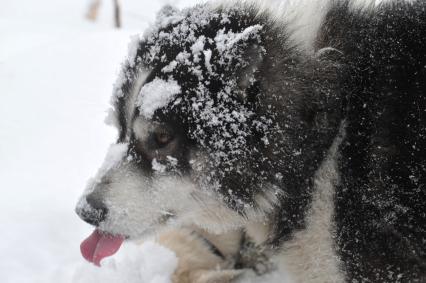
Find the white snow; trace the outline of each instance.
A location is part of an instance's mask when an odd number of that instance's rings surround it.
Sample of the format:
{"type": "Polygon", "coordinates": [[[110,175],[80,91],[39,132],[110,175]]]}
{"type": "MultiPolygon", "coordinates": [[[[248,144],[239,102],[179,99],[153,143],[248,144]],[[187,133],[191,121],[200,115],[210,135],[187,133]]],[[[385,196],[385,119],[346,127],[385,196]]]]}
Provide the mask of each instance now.
{"type": "Polygon", "coordinates": [[[205,57],[205,64],[206,68],[210,74],[213,72],[211,63],[210,63],[212,52],[209,48],[208,50],[204,50],[203,52],[205,57]]]}
{"type": "Polygon", "coordinates": [[[194,58],[194,62],[197,63],[198,63],[200,59],[199,58],[200,53],[203,52],[204,48],[205,41],[205,37],[204,36],[200,36],[194,44],[190,48],[193,54],[194,58]]]}
{"type": "Polygon", "coordinates": [[[136,103],[139,108],[142,115],[147,118],[151,118],[156,110],[162,107],[167,105],[175,96],[177,94],[181,91],[180,87],[176,81],[171,79],[167,81],[161,79],[155,78],[153,81],[148,83],[143,86],[140,92],[136,103]]]}
{"type": "Polygon", "coordinates": [[[154,242],[149,241],[139,245],[129,243],[121,248],[114,257],[104,259],[101,263],[101,268],[87,264],[82,264],[78,266],[73,279],[73,283],[116,283],[120,282],[133,283],[171,283],[171,277],[177,265],[178,260],[175,254],[168,249],[161,246],[154,242]]]}
{"type": "Polygon", "coordinates": [[[177,65],[177,61],[174,60],[172,61],[166,66],[162,68],[162,72],[164,73],[168,73],[173,71],[177,65]]]}
{"type": "Polygon", "coordinates": [[[156,172],[160,173],[164,173],[167,167],[164,165],[160,163],[156,160],[156,159],[155,157],[152,161],[152,169],[156,172]]]}
{"type": "MultiPolygon", "coordinates": [[[[197,0],[163,0],[159,1],[133,0],[123,1],[123,30],[113,30],[112,1],[103,1],[97,23],[87,22],[84,17],[89,0],[46,0],[42,1],[24,0],[4,0],[0,10],[0,87],[2,103],[0,103],[0,179],[2,183],[2,196],[0,200],[0,223],[2,224],[0,270],[1,283],[56,282],[123,282],[158,283],[169,282],[177,260],[171,252],[152,243],[147,243],[139,247],[126,243],[114,257],[106,259],[103,268],[97,268],[83,260],[79,250],[80,242],[89,235],[93,228],[78,218],[74,211],[75,205],[88,180],[101,165],[110,143],[116,138],[116,132],[103,122],[121,62],[127,56],[129,37],[144,30],[154,19],[156,11],[164,4],[169,3],[182,7],[194,4],[197,0]]],[[[109,165],[113,165],[117,160],[113,158],[109,165]]]]}
{"type": "Polygon", "coordinates": [[[262,29],[262,25],[254,25],[252,26],[246,28],[246,29],[239,33],[235,33],[231,31],[225,33],[224,30],[220,30],[216,36],[215,39],[219,51],[224,52],[232,48],[237,42],[246,40],[247,39],[252,35],[257,33],[262,29]]]}

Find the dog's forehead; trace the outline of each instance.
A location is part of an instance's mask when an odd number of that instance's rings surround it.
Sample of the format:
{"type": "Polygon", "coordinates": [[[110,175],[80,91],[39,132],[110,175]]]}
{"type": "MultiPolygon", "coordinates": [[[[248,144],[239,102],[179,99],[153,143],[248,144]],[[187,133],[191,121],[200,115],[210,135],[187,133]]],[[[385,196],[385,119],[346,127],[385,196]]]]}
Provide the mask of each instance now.
{"type": "Polygon", "coordinates": [[[262,47],[263,37],[263,23],[256,17],[243,14],[238,10],[223,11],[219,13],[204,6],[198,6],[190,10],[181,12],[169,11],[160,19],[163,24],[158,24],[135,42],[135,47],[129,56],[127,68],[123,71],[124,83],[118,92],[119,102],[116,107],[120,118],[121,130],[120,138],[125,139],[132,130],[141,137],[145,137],[150,128],[148,121],[152,119],[158,114],[177,118],[178,122],[188,128],[188,136],[201,144],[210,145],[223,156],[221,148],[233,149],[232,152],[239,152],[246,147],[246,137],[253,127],[247,122],[254,114],[245,100],[247,93],[256,93],[256,81],[254,71],[249,68],[254,53],[261,57],[264,51],[262,47]],[[134,123],[135,112],[144,118],[134,123]],[[140,75],[140,69],[149,70],[148,74],[140,75]],[[243,70],[243,76],[239,73],[243,70]]]}
{"type": "Polygon", "coordinates": [[[135,59],[129,56],[120,73],[114,86],[113,95],[111,101],[112,108],[111,108],[105,121],[107,124],[115,126],[118,130],[119,134],[118,141],[124,141],[131,130],[133,120],[137,111],[137,107],[136,103],[141,89],[144,84],[152,73],[152,70],[140,65],[136,66],[132,61],[135,59]]]}

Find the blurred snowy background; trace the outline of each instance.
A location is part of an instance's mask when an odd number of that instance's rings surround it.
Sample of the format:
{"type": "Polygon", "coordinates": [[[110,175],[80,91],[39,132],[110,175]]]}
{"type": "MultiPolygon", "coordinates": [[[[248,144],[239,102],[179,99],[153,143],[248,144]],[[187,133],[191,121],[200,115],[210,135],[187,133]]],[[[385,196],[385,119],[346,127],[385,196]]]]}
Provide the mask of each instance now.
{"type": "MultiPolygon", "coordinates": [[[[89,177],[93,175],[102,161],[108,145],[115,140],[115,131],[103,123],[113,84],[121,62],[127,52],[127,46],[131,35],[142,32],[155,17],[156,11],[166,3],[181,7],[194,4],[198,0],[122,0],[122,29],[114,29],[113,0],[103,0],[98,12],[98,19],[94,23],[85,18],[91,0],[0,0],[0,174],[1,186],[0,209],[0,224],[2,228],[0,239],[0,282],[98,282],[102,277],[84,277],[82,273],[93,270],[82,258],[79,249],[80,242],[92,232],[92,228],[79,219],[74,212],[74,206],[89,177]]],[[[104,278],[111,278],[110,282],[131,282],[124,278],[118,281],[109,273],[104,278]]],[[[166,252],[159,248],[151,247],[157,253],[166,252]]],[[[168,254],[172,263],[173,255],[168,254]]]]}

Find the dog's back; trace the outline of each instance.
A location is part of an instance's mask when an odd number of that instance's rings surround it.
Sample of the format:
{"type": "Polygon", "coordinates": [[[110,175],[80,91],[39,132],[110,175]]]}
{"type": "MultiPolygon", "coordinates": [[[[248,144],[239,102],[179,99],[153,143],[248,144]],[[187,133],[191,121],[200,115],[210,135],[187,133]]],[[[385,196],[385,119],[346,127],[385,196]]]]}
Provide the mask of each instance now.
{"type": "Polygon", "coordinates": [[[411,4],[396,1],[379,6],[371,11],[349,9],[347,4],[336,5],[327,14],[318,42],[319,48],[331,46],[341,52],[346,71],[342,73],[341,82],[346,91],[345,104],[346,136],[342,143],[339,165],[341,180],[336,192],[336,207],[335,216],[337,233],[335,238],[348,277],[361,282],[424,282],[426,262],[426,215],[425,210],[426,186],[426,5],[424,1],[415,1],[411,4]]]}

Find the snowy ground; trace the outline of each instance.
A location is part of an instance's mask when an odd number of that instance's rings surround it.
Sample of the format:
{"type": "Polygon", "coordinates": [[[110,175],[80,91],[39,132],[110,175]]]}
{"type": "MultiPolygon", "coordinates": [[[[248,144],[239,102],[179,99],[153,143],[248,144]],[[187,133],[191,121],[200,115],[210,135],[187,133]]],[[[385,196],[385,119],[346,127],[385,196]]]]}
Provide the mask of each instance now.
{"type": "Polygon", "coordinates": [[[118,253],[116,261],[107,261],[107,268],[102,271],[84,262],[79,251],[79,242],[91,233],[92,229],[75,215],[74,206],[88,179],[96,170],[101,163],[108,146],[115,138],[115,131],[103,124],[103,120],[119,65],[126,53],[130,35],[143,31],[154,18],[156,11],[166,2],[181,7],[194,4],[198,0],[185,0],[177,1],[123,0],[124,10],[124,29],[118,30],[112,28],[112,1],[104,1],[97,23],[88,22],[83,18],[89,0],[2,0],[0,12],[0,98],[0,175],[2,195],[0,199],[0,223],[3,229],[0,239],[0,277],[2,282],[134,282],[151,282],[164,283],[169,281],[168,274],[172,273],[176,259],[170,251],[150,243],[137,251],[130,244],[118,253]],[[146,260],[153,254],[157,255],[153,261],[146,260]],[[154,267],[162,266],[161,272],[154,267]],[[123,254],[132,255],[126,258],[123,254]]]}
{"type": "MultiPolygon", "coordinates": [[[[2,282],[71,282],[77,270],[88,268],[80,255],[79,246],[81,240],[90,234],[92,229],[78,218],[74,212],[74,206],[88,179],[101,163],[108,146],[114,139],[115,132],[103,123],[114,80],[120,63],[127,51],[129,36],[141,31],[154,19],[156,12],[165,2],[180,6],[191,4],[197,1],[164,1],[132,0],[124,1],[124,29],[118,31],[112,28],[112,1],[104,1],[98,22],[92,23],[85,20],[84,15],[89,0],[46,0],[42,1],[26,0],[2,0],[0,12],[0,98],[0,173],[2,196],[0,200],[0,222],[3,229],[0,238],[0,277],[2,282]]],[[[94,282],[80,277],[76,282],[94,282]]]]}

